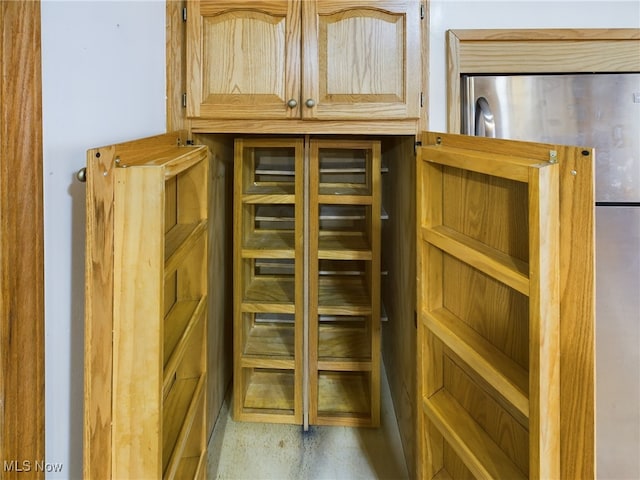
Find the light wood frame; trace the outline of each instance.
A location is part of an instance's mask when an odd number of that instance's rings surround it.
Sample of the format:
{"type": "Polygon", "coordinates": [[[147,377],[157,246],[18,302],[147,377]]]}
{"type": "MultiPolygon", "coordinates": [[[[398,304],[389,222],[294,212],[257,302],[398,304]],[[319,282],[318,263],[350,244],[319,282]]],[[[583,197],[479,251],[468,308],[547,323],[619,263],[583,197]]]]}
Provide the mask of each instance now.
{"type": "MultiPolygon", "coordinates": [[[[640,72],[640,29],[524,29],[520,30],[450,30],[447,35],[447,51],[448,83],[447,87],[448,131],[454,133],[461,131],[461,75],[477,73],[502,74],[537,73],[616,72],[640,72]]],[[[586,298],[583,293],[594,289],[594,245],[593,232],[585,231],[586,225],[575,225],[571,222],[562,222],[560,238],[561,246],[561,270],[565,266],[561,279],[561,321],[560,330],[561,352],[561,478],[595,478],[595,294],[586,298]]],[[[585,196],[590,190],[589,185],[569,182],[567,175],[561,175],[561,218],[570,218],[575,209],[583,211],[594,200],[585,196]]]]}
{"type": "MultiPolygon", "coordinates": [[[[21,478],[22,460],[41,461],[45,458],[44,323],[44,243],[42,166],[41,41],[40,2],[4,2],[0,2],[0,55],[3,74],[0,78],[0,270],[0,393],[0,458],[4,462],[2,477],[8,479],[21,478]],[[12,461],[19,462],[10,470],[3,470],[12,461]]],[[[29,478],[44,478],[44,473],[32,471],[29,478]]]]}

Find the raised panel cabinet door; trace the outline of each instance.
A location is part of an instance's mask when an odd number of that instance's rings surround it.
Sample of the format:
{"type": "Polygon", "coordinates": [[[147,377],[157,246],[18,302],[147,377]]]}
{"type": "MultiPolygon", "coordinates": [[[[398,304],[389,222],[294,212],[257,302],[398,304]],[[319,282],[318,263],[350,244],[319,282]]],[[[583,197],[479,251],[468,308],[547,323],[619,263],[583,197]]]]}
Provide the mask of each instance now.
{"type": "Polygon", "coordinates": [[[366,1],[318,0],[303,3],[303,64],[302,117],[308,119],[399,119],[418,118],[420,105],[421,53],[420,38],[421,4],[416,0],[394,1],[366,1]]]}
{"type": "MultiPolygon", "coordinates": [[[[560,455],[566,423],[571,421],[561,407],[577,393],[561,389],[560,368],[579,369],[578,375],[593,378],[593,366],[572,363],[574,344],[563,336],[564,324],[572,325],[577,333],[593,326],[592,308],[585,308],[585,314],[575,315],[575,298],[592,307],[593,250],[593,188],[581,191],[577,184],[592,185],[593,155],[589,149],[424,132],[417,158],[417,356],[418,377],[417,478],[560,478],[560,455]],[[583,225],[586,233],[579,240],[588,247],[576,246],[575,225],[583,225]],[[582,274],[573,278],[576,262],[582,274]],[[566,293],[573,288],[572,301],[567,302],[566,293]]],[[[593,345],[585,344],[579,348],[585,355],[593,345]]]]}
{"type": "Polygon", "coordinates": [[[204,1],[187,1],[187,113],[189,117],[228,119],[282,119],[299,117],[300,63],[300,3],[296,1],[279,0],[263,1],[204,1]]]}

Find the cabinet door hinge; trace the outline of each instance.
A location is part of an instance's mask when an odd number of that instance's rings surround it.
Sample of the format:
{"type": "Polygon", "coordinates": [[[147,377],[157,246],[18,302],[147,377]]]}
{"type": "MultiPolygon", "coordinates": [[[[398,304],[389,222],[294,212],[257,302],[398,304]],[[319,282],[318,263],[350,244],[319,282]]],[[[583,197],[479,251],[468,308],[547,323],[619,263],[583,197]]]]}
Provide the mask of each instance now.
{"type": "Polygon", "coordinates": [[[422,92],[420,92],[420,96],[419,100],[420,104],[420,108],[423,108],[424,106],[424,93],[422,92]]]}
{"type": "Polygon", "coordinates": [[[183,7],[182,12],[182,18],[183,22],[186,22],[187,20],[187,7],[183,7]]]}
{"type": "Polygon", "coordinates": [[[182,96],[182,107],[185,108],[187,107],[187,94],[185,91],[182,96]]]}

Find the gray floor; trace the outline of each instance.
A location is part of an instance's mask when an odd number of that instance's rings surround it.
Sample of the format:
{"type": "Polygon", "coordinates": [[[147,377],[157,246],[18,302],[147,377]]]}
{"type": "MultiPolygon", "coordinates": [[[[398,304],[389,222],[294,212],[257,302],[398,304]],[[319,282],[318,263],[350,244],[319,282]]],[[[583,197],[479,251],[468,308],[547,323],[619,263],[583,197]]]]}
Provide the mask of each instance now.
{"type": "Polygon", "coordinates": [[[229,411],[230,397],[226,401],[214,430],[209,447],[208,479],[286,480],[299,480],[325,479],[330,480],[355,479],[407,479],[408,475],[386,377],[383,370],[382,383],[382,398],[381,427],[377,429],[337,427],[311,427],[307,433],[300,426],[234,422],[229,411]]]}

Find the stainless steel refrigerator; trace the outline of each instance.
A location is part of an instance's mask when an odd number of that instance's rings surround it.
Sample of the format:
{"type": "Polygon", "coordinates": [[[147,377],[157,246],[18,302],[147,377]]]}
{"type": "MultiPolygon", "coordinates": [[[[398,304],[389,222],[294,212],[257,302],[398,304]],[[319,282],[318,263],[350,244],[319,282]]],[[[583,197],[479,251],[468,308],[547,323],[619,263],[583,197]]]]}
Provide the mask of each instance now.
{"type": "Polygon", "coordinates": [[[602,479],[640,479],[640,73],[619,74],[534,75],[530,76],[469,76],[462,79],[463,103],[462,107],[463,133],[475,135],[550,143],[596,147],[596,436],[597,478],[602,479]]]}

